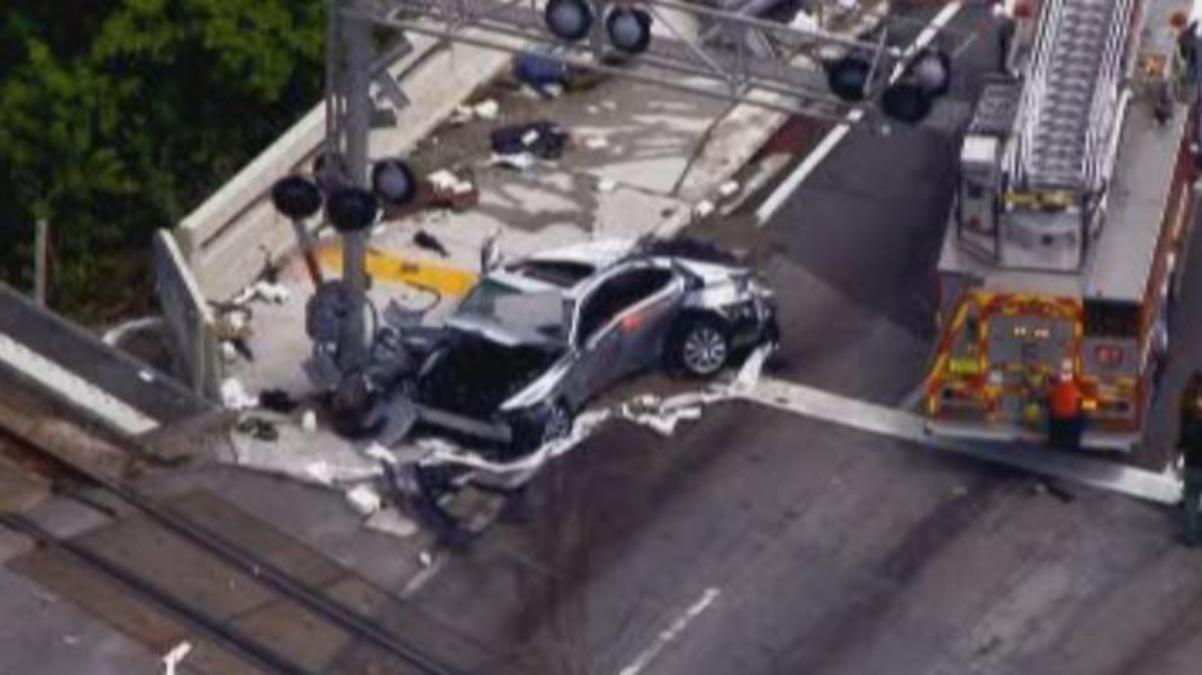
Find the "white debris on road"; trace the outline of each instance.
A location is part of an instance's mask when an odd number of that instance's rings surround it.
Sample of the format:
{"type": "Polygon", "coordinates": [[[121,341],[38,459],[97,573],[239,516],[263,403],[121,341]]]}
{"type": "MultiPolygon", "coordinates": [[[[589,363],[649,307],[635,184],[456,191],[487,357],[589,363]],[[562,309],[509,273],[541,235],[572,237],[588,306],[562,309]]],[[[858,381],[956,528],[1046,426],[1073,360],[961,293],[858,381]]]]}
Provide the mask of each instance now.
{"type": "Polygon", "coordinates": [[[533,155],[528,153],[505,154],[507,155],[493,154],[485,166],[501,166],[522,172],[526,172],[534,166],[535,161],[533,155]]]}
{"type": "Polygon", "coordinates": [[[598,190],[603,193],[609,193],[615,191],[617,187],[617,182],[611,179],[604,178],[599,180],[598,185],[598,190]]]}
{"type": "Polygon", "coordinates": [[[228,378],[222,382],[220,391],[223,404],[228,409],[239,411],[257,407],[259,402],[257,397],[252,396],[247,393],[241,381],[236,378],[228,378]]]}
{"type": "MultiPolygon", "coordinates": [[[[257,299],[276,304],[283,304],[290,298],[290,290],[282,284],[259,281],[245,288],[231,300],[231,304],[241,306],[257,299]]],[[[231,323],[242,320],[231,314],[230,319],[231,323]]],[[[240,327],[240,323],[235,325],[240,327]]]]}
{"type": "Polygon", "coordinates": [[[716,210],[716,205],[711,201],[707,200],[703,200],[694,207],[694,213],[697,217],[702,218],[708,217],[710,215],[716,210]]]}
{"type": "Polygon", "coordinates": [[[473,108],[474,115],[479,119],[487,121],[495,120],[499,116],[500,107],[496,100],[489,99],[475,105],[473,108]]]}
{"type": "Polygon", "coordinates": [[[143,369],[139,371],[138,376],[143,382],[150,383],[155,381],[155,377],[154,373],[148,370],[143,369]]]}
{"type": "Polygon", "coordinates": [[[609,142],[607,138],[600,136],[590,136],[584,140],[584,145],[587,149],[596,151],[609,147],[609,142]]]}
{"type": "Polygon", "coordinates": [[[164,670],[164,675],[176,675],[177,669],[185,657],[192,651],[193,647],[190,642],[184,641],[175,646],[162,657],[162,662],[164,670]]]}
{"type": "Polygon", "coordinates": [[[317,431],[317,419],[315,411],[308,409],[303,412],[300,419],[300,425],[302,430],[307,433],[312,434],[317,431]]]}
{"type": "Polygon", "coordinates": [[[735,180],[731,180],[722,184],[718,190],[721,197],[726,198],[732,197],[738,193],[741,187],[740,183],[735,180]]]}
{"type": "Polygon", "coordinates": [[[424,568],[429,568],[433,563],[433,555],[428,551],[424,550],[419,553],[418,560],[420,565],[424,568]]]}
{"type": "Polygon", "coordinates": [[[449,170],[443,169],[427,175],[427,179],[436,190],[443,192],[450,192],[454,194],[465,194],[472,191],[474,187],[472,182],[461,178],[453,172],[449,170]]]}
{"type": "Polygon", "coordinates": [[[360,484],[345,493],[347,500],[354,509],[363,516],[370,516],[380,510],[382,503],[382,499],[379,493],[369,485],[365,484],[360,484]]]}
{"type": "Polygon", "coordinates": [[[418,528],[415,522],[401,513],[395,508],[390,507],[381,509],[374,513],[364,522],[364,526],[368,529],[401,538],[408,538],[417,533],[418,528]]]}
{"type": "Polygon", "coordinates": [[[343,465],[336,465],[324,459],[308,463],[304,468],[304,473],[307,478],[322,485],[329,486],[340,483],[346,484],[371,479],[382,474],[382,469],[377,465],[367,467],[343,465]]]}
{"type": "Polygon", "coordinates": [[[238,357],[237,351],[233,344],[229,341],[220,341],[220,351],[223,361],[227,363],[233,363],[238,357]]]}

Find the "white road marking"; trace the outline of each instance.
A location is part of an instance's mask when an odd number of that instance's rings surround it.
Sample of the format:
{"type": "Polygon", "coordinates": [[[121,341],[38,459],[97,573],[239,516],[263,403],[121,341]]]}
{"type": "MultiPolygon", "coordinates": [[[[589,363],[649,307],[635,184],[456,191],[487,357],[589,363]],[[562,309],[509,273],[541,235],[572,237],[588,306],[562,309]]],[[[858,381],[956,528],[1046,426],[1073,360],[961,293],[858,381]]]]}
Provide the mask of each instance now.
{"type": "Polygon", "coordinates": [[[800,384],[764,378],[750,392],[738,392],[742,398],[795,414],[967,456],[1142,499],[1163,504],[1175,504],[1180,500],[1181,482],[1174,476],[1123,465],[1110,460],[1085,455],[1053,451],[1028,443],[987,444],[935,435],[929,432],[925,419],[915,414],[847,397],[800,384]]]}
{"type": "Polygon", "coordinates": [[[666,629],[661,632],[654,643],[641,652],[632,663],[621,670],[619,675],[638,675],[676,638],[720,596],[720,590],[716,588],[708,588],[699,599],[681,615],[666,629]]]}
{"type": "Polygon", "coordinates": [[[5,334],[0,334],[0,361],[42,386],[89,410],[96,416],[128,435],[139,435],[158,428],[158,422],[97,386],[29,348],[5,334]]]}
{"type": "MultiPolygon", "coordinates": [[[[796,190],[846,137],[853,126],[864,117],[864,108],[856,108],[848,113],[842,122],[832,129],[803,161],[757,209],[755,214],[757,223],[761,227],[770,220],[796,190]]],[[[945,5],[906,50],[908,55],[927,46],[942,29],[957,15],[964,5],[959,2],[945,5]]],[[[903,71],[899,64],[890,75],[889,82],[893,83],[900,77],[903,71]]]]}

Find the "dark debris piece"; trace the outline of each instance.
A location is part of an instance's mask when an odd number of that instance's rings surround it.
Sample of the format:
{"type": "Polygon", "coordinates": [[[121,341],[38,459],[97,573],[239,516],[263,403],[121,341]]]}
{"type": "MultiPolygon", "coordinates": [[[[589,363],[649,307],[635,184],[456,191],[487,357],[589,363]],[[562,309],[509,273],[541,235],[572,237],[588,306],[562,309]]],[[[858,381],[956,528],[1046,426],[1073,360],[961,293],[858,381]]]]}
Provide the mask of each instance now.
{"type": "Polygon", "coordinates": [[[449,252],[443,244],[435,237],[424,230],[420,230],[414,235],[413,242],[419,247],[434,252],[444,258],[449,257],[449,252]]]}
{"type": "Polygon", "coordinates": [[[280,389],[268,389],[262,391],[259,396],[260,407],[275,412],[283,414],[289,414],[295,410],[299,406],[299,402],[284,390],[280,389]]]}

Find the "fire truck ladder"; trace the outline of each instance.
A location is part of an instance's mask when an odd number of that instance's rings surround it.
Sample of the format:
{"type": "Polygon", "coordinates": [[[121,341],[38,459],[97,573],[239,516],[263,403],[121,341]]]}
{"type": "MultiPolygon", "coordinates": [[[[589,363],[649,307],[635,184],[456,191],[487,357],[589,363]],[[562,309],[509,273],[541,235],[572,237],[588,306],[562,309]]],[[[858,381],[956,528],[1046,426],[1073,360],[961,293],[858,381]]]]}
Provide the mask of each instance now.
{"type": "Polygon", "coordinates": [[[1124,45],[1129,21],[1130,0],[1045,0],[1042,20],[1018,118],[1021,128],[1020,173],[1028,188],[1070,190],[1078,193],[1093,189],[1098,176],[1104,175],[1105,149],[1113,132],[1122,74],[1124,45]]]}

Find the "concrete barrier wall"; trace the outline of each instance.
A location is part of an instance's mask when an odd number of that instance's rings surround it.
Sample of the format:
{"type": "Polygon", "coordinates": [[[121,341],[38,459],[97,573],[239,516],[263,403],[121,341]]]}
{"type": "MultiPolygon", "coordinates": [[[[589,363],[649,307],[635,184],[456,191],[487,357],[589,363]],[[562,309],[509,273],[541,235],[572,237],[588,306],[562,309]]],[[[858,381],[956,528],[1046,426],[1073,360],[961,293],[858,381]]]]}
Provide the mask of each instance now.
{"type": "MultiPolygon", "coordinates": [[[[318,105],[277,141],[191,214],[183,219],[175,231],[176,240],[205,297],[212,300],[226,300],[252,281],[262,268],[264,247],[273,254],[283,253],[296,243],[289,222],[275,211],[270,202],[270,188],[276,180],[298,169],[306,168],[320,148],[325,132],[325,105],[318,105]]],[[[373,130],[370,145],[371,158],[380,158],[407,153],[475,90],[505,70],[511,58],[507,53],[462,45],[449,46],[426,36],[409,36],[414,49],[389,68],[410,100],[409,106],[397,114],[395,124],[373,130]]],[[[314,229],[319,223],[315,220],[308,225],[314,229]]]]}

